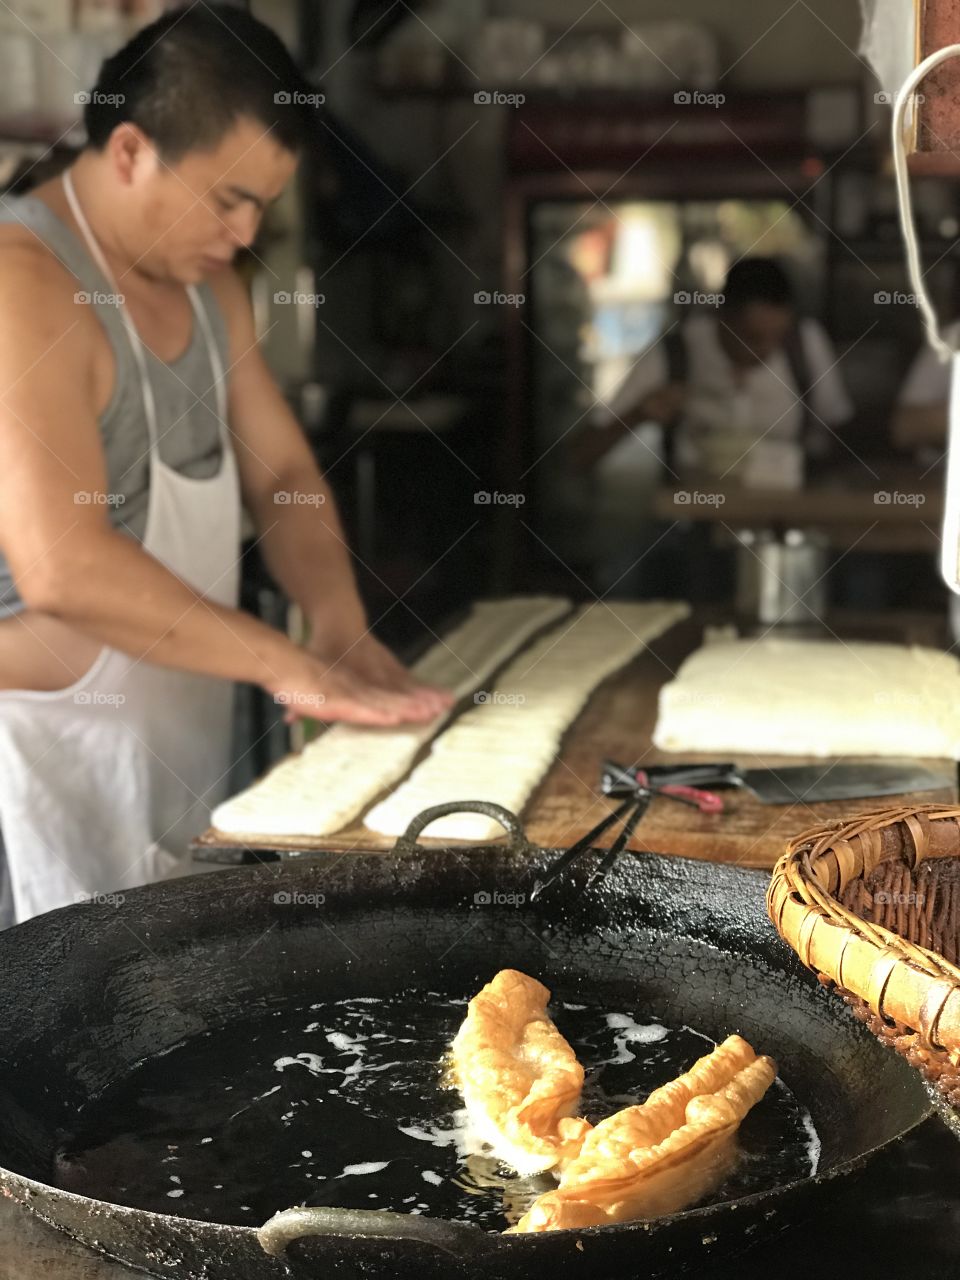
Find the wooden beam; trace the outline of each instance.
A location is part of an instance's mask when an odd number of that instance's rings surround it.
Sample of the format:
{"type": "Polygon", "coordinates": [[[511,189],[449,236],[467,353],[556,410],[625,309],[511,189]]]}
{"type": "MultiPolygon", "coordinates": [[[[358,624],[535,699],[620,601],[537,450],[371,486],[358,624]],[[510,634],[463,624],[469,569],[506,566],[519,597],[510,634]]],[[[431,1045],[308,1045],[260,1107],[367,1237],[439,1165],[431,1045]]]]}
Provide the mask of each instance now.
{"type": "MultiPolygon", "coordinates": [[[[928,75],[918,90],[924,100],[918,103],[917,120],[916,151],[922,155],[937,155],[938,160],[929,162],[931,168],[926,168],[922,161],[910,166],[914,171],[960,173],[960,56],[941,65],[928,75]]],[[[918,36],[917,62],[949,44],[960,43],[960,0],[917,0],[918,14],[917,32],[918,36]]]]}

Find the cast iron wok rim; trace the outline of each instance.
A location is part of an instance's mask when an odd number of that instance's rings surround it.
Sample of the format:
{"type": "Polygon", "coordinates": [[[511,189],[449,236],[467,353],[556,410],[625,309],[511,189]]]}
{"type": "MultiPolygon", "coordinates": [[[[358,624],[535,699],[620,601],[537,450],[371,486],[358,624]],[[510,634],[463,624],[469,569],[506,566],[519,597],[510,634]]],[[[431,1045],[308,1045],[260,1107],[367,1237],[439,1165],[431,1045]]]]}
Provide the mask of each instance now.
{"type": "MultiPolygon", "coordinates": [[[[597,1227],[567,1229],[567,1233],[590,1236],[615,1232],[647,1235],[676,1223],[707,1223],[723,1211],[744,1210],[766,1204],[775,1198],[779,1202],[789,1193],[814,1185],[818,1186],[852,1172],[886,1148],[900,1141],[930,1117],[934,1108],[928,1104],[920,1115],[906,1127],[874,1146],[822,1173],[780,1184],[774,1187],[710,1205],[698,1207],[659,1217],[597,1227]]],[[[126,1217],[134,1214],[137,1220],[161,1229],[168,1221],[192,1231],[239,1232],[256,1244],[259,1228],[182,1217],[101,1201],[30,1179],[0,1166],[0,1188],[13,1185],[25,1193],[20,1202],[46,1221],[63,1230],[32,1202],[38,1192],[65,1200],[89,1215],[92,1221],[103,1215],[126,1217]]],[[[497,1239],[501,1248],[540,1248],[537,1242],[556,1237],[557,1232],[523,1233],[507,1238],[500,1233],[484,1231],[484,1235],[497,1239]]],[[[365,1240],[365,1235],[338,1233],[336,1238],[342,1240],[365,1240]]]]}
{"type": "MultiPolygon", "coordinates": [[[[710,1205],[697,1207],[657,1218],[573,1230],[580,1236],[620,1232],[646,1235],[677,1223],[708,1223],[727,1210],[744,1210],[766,1204],[775,1209],[787,1195],[807,1187],[818,1186],[854,1171],[880,1152],[903,1139],[933,1114],[935,1108],[928,1095],[925,1104],[920,1108],[921,1089],[917,1090],[918,1113],[911,1121],[884,1140],[848,1158],[827,1171],[710,1205]]],[[[21,1192],[15,1198],[58,1230],[65,1230],[32,1202],[37,1195],[48,1195],[76,1206],[95,1221],[97,1216],[131,1217],[159,1228],[169,1222],[193,1232],[206,1229],[215,1233],[241,1233],[257,1243],[258,1227],[220,1223],[113,1204],[54,1187],[0,1166],[0,1191],[13,1187],[21,1192]]],[[[210,880],[209,876],[199,873],[168,882],[139,886],[126,895],[126,903],[149,901],[173,893],[186,884],[210,880]]],[[[316,853],[285,862],[225,870],[224,875],[240,873],[265,878],[280,878],[284,871],[306,866],[317,857],[316,853]]],[[[496,1238],[499,1248],[538,1248],[536,1241],[556,1237],[556,1232],[522,1233],[536,1238],[524,1241],[521,1235],[506,1237],[494,1232],[483,1231],[484,1236],[496,1238]]],[[[460,855],[482,852],[482,845],[463,850],[415,848],[416,852],[431,859],[451,854],[451,860],[460,861],[460,855]]],[[[652,855],[658,862],[675,867],[687,863],[702,865],[701,860],[675,856],[652,855]]],[[[851,1034],[870,1034],[849,1015],[851,1034]]],[[[76,910],[70,905],[42,916],[38,921],[76,910]]],[[[365,1240],[365,1235],[343,1233],[336,1238],[343,1240],[365,1240]]],[[[108,912],[110,908],[93,906],[92,911],[108,912]]],[[[32,920],[17,928],[31,929],[32,920]]],[[[510,853],[509,845],[495,847],[510,853]]],[[[379,860],[383,854],[372,854],[379,860]]]]}

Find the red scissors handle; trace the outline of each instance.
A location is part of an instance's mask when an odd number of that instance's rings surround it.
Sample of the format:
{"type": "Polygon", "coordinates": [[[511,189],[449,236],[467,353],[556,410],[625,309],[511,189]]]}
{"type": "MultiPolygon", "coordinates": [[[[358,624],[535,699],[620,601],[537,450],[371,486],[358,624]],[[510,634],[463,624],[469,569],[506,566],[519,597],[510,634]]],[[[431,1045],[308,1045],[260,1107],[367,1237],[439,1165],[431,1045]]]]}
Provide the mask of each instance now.
{"type": "Polygon", "coordinates": [[[712,792],[680,784],[668,784],[661,786],[651,786],[647,773],[643,770],[638,769],[635,776],[641,786],[650,788],[655,794],[671,795],[691,801],[702,813],[721,813],[724,809],[724,802],[721,796],[712,792]]]}

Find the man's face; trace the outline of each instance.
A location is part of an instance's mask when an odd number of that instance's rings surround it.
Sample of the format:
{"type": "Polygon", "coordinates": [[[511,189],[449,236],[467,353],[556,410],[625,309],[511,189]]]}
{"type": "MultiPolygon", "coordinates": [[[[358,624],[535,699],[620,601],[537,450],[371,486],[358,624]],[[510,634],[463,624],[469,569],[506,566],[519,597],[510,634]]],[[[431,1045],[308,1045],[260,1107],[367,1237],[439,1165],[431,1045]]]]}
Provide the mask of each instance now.
{"type": "Polygon", "coordinates": [[[156,278],[174,280],[183,284],[195,283],[229,263],[239,248],[251,245],[266,207],[279,196],[295,171],[298,157],[275,141],[264,125],[244,117],[210,150],[192,150],[170,165],[162,161],[152,148],[144,150],[135,165],[130,189],[135,229],[130,247],[141,271],[156,278]]]}
{"type": "Polygon", "coordinates": [[[782,347],[793,324],[792,308],[754,300],[732,311],[721,311],[719,319],[721,341],[732,362],[738,365],[748,367],[766,363],[773,354],[782,347]]]}

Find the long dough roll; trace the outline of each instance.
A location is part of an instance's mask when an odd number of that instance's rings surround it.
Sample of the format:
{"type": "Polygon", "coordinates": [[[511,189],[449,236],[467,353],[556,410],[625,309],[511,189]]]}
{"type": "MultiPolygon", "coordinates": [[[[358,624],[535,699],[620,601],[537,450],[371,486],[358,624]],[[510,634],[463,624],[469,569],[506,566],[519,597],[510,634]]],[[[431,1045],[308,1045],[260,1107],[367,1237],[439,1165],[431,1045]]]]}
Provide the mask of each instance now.
{"type": "MultiPolygon", "coordinates": [[[[595,687],[634,657],[652,640],[690,612],[684,603],[655,601],[638,603],[597,603],[578,610],[573,619],[545,635],[505,669],[490,700],[469,710],[433,744],[431,752],[402,786],[370,810],[365,819],[366,827],[381,834],[400,835],[423,808],[457,798],[490,800],[519,813],[554,758],[566,728],[577,717],[595,687]]],[[[458,813],[439,820],[427,828],[430,836],[484,841],[503,833],[495,821],[480,814],[458,813]]]]}
{"type": "MultiPolygon", "coordinates": [[[[382,729],[336,724],[296,755],[289,756],[260,780],[214,809],[211,822],[218,831],[236,838],[318,836],[337,831],[349,823],[384,788],[402,779],[421,747],[443,727],[449,712],[424,725],[382,729]]],[[[475,604],[467,620],[430,649],[413,669],[419,679],[452,689],[459,700],[479,687],[541,628],[559,619],[570,607],[568,600],[550,597],[517,597],[475,604]]]]}

